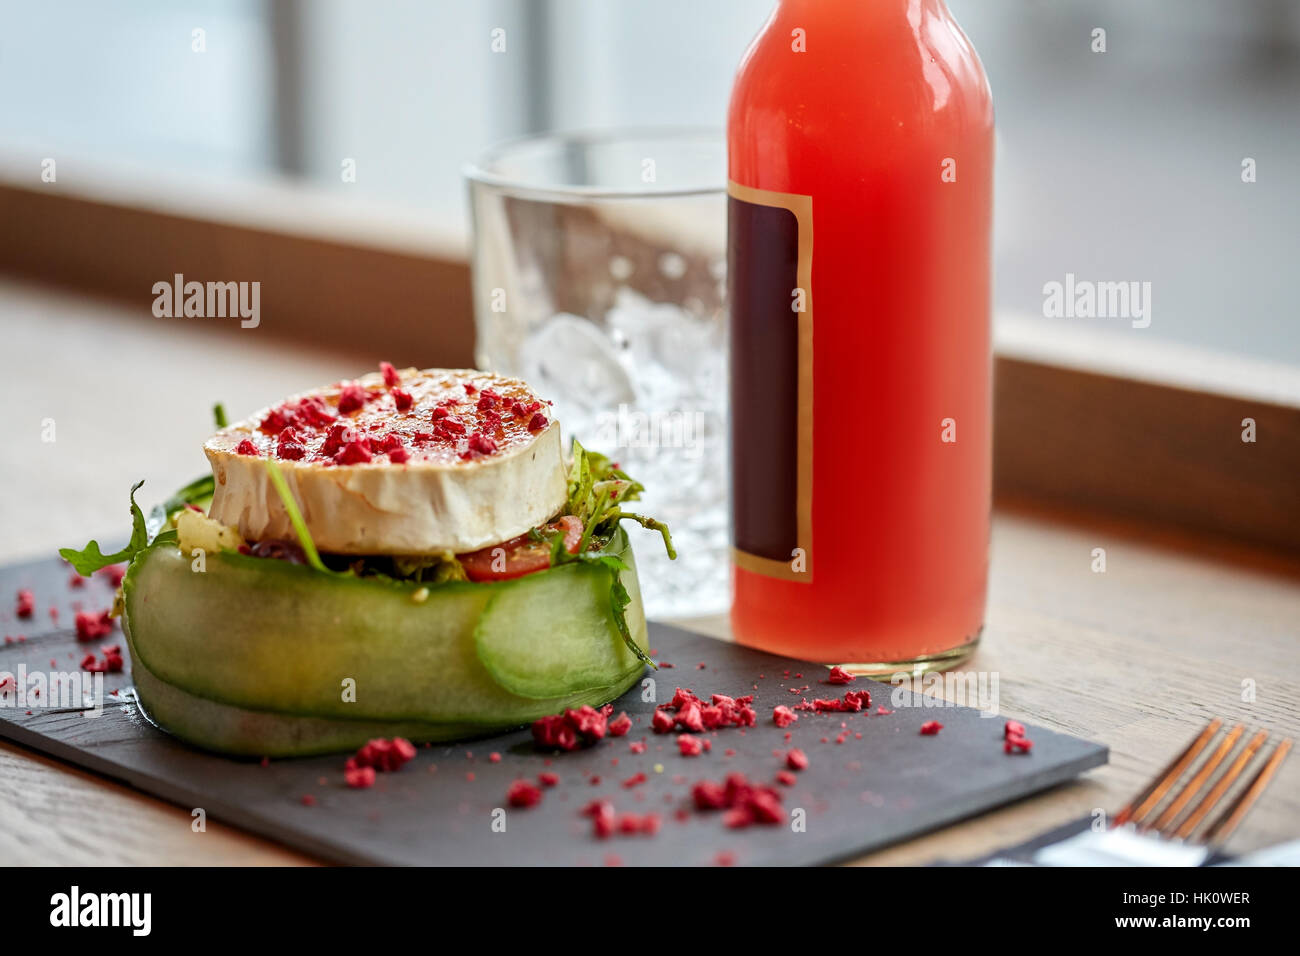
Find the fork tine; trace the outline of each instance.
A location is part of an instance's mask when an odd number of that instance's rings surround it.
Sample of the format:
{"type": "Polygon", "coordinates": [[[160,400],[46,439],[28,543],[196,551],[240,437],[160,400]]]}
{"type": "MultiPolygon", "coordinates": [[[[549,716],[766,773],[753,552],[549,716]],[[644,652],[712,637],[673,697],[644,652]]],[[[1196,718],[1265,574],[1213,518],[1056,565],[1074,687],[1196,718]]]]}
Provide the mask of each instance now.
{"type": "Polygon", "coordinates": [[[1170,788],[1200,753],[1224,722],[1216,717],[1209,722],[1197,738],[1193,740],[1183,752],[1172,760],[1161,772],[1138,796],[1115,815],[1113,826],[1119,826],[1130,821],[1139,822],[1161,802],[1170,788]]]}
{"type": "Polygon", "coordinates": [[[1193,776],[1181,789],[1170,804],[1150,827],[1163,833],[1165,829],[1197,794],[1244,733],[1244,725],[1238,724],[1228,733],[1193,776]]]}
{"type": "Polygon", "coordinates": [[[1185,839],[1189,837],[1204,818],[1218,803],[1251,761],[1261,746],[1267,741],[1268,734],[1265,730],[1258,730],[1242,749],[1228,769],[1223,773],[1203,799],[1188,813],[1183,821],[1171,835],[1176,839],[1185,839]]]}
{"type": "Polygon", "coordinates": [[[1284,738],[1274,748],[1273,752],[1249,784],[1216,821],[1210,825],[1202,838],[1203,842],[1212,846],[1220,844],[1227,840],[1264,790],[1291,749],[1292,738],[1284,738]]]}

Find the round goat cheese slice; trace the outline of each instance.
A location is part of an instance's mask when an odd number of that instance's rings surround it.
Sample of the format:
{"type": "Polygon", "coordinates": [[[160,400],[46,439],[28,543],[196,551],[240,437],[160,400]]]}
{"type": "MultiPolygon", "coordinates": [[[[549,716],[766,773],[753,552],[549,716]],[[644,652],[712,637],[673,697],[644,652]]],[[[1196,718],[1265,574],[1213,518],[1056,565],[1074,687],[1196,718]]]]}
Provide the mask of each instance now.
{"type": "Polygon", "coordinates": [[[210,517],[237,529],[247,541],[295,540],[295,533],[269,477],[268,458],[276,461],[296,499],[315,544],[319,551],[362,555],[422,555],[473,551],[515,537],[555,516],[566,500],[566,478],[559,423],[551,417],[549,404],[538,399],[523,381],[472,370],[395,370],[385,364],[383,371],[300,394],[219,431],[203,445],[216,481],[210,517]]]}

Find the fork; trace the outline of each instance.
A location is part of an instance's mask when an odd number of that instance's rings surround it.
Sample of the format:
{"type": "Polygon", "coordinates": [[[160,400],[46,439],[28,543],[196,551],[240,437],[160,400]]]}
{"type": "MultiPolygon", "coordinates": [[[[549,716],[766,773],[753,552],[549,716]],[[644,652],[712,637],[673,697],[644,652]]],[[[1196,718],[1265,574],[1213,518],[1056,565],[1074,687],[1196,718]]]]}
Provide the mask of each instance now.
{"type": "Polygon", "coordinates": [[[1217,717],[1209,721],[1197,737],[1128,804],[1114,814],[1110,828],[1100,831],[1087,831],[1038,850],[1032,859],[1035,864],[1054,866],[1201,866],[1231,835],[1271,781],[1292,747],[1291,737],[1279,740],[1254,774],[1210,824],[1202,826],[1269,741],[1269,733],[1259,729],[1239,748],[1246,728],[1239,723],[1219,737],[1225,721],[1217,717]]]}

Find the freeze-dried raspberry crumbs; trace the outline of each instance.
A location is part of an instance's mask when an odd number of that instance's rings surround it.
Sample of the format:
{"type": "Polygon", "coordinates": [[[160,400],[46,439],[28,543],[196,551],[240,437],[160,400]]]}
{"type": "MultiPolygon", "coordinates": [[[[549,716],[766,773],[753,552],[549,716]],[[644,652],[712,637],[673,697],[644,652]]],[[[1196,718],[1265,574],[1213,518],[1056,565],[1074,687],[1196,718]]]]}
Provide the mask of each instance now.
{"type": "Polygon", "coordinates": [[[346,785],[351,788],[361,789],[372,787],[376,779],[376,773],[373,767],[356,765],[353,759],[349,759],[345,765],[344,776],[346,785]]]}
{"type": "Polygon", "coordinates": [[[526,780],[520,779],[514,781],[510,786],[507,793],[507,800],[511,806],[519,808],[528,808],[534,806],[542,800],[542,791],[538,787],[526,780]]]}
{"type": "Polygon", "coordinates": [[[599,709],[586,706],[576,709],[568,709],[564,713],[541,718],[532,724],[532,733],[537,746],[568,751],[576,750],[581,746],[594,743],[603,738],[608,728],[608,720],[613,708],[608,704],[599,709]]]}
{"type": "Polygon", "coordinates": [[[388,772],[397,771],[415,756],[416,750],[409,740],[396,736],[390,740],[379,738],[373,739],[359,749],[350,762],[359,767],[372,767],[377,770],[388,772]]]}
{"type": "Polygon", "coordinates": [[[367,397],[364,388],[356,382],[350,382],[343,386],[340,392],[338,403],[338,410],[340,414],[348,414],[358,410],[364,406],[367,397]]]}
{"type": "Polygon", "coordinates": [[[1014,752],[1027,753],[1032,749],[1033,741],[1023,737],[1016,737],[1007,737],[1004,741],[1004,752],[1009,754],[1014,752]]]}
{"type": "Polygon", "coordinates": [[[74,617],[77,639],[82,642],[94,640],[104,637],[111,633],[113,629],[113,621],[110,610],[100,612],[80,611],[74,617]]]}
{"type": "Polygon", "coordinates": [[[788,707],[784,705],[777,705],[773,711],[773,721],[779,728],[784,728],[798,720],[798,716],[788,707]]]}
{"type": "Polygon", "coordinates": [[[632,726],[632,722],[629,716],[625,713],[621,713],[608,723],[608,732],[611,737],[620,737],[626,735],[630,730],[632,726]]]}
{"type": "Polygon", "coordinates": [[[122,658],[120,649],[115,646],[103,648],[104,657],[102,661],[97,659],[95,653],[88,653],[81,662],[80,666],[82,670],[94,673],[117,673],[123,670],[124,662],[122,658]]]}

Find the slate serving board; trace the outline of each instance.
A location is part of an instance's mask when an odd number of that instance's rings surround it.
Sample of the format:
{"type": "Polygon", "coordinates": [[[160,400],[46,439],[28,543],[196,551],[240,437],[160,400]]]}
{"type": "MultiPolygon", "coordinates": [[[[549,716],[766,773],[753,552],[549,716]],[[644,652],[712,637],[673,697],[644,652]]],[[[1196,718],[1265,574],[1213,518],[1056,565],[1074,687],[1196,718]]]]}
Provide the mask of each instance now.
{"type": "MultiPolygon", "coordinates": [[[[347,789],[342,778],[343,755],[258,763],[203,753],[174,740],[146,721],[131,699],[130,670],[106,676],[104,713],[95,719],[33,700],[22,707],[0,705],[0,736],[274,840],[328,861],[355,864],[566,864],[689,865],[728,862],[759,865],[820,864],[850,858],[1064,782],[1108,759],[1105,747],[1031,725],[1032,755],[1008,757],[1001,748],[1003,720],[982,718],[975,709],[912,706],[907,692],[895,707],[894,688],[860,679],[850,687],[873,693],[870,714],[806,714],[786,732],[771,723],[772,707],[814,697],[839,697],[846,688],[821,684],[825,670],[652,623],[650,640],[659,661],[674,665],[653,674],[657,700],[668,701],[679,684],[706,698],[710,693],[754,694],[759,726],[716,731],[710,751],[692,759],[680,755],[672,737],[649,732],[654,705],[636,687],[615,705],[635,720],[630,734],[575,753],[553,754],[536,751],[527,729],[475,741],[424,748],[398,773],[381,774],[372,790],[347,789]],[[772,783],[789,747],[803,748],[811,763],[792,787],[781,787],[786,811],[803,810],[804,830],[785,824],[728,830],[718,813],[685,812],[692,783],[740,770],[757,782],[772,783]],[[658,835],[596,839],[579,809],[596,797],[609,798],[619,812],[658,813],[663,820],[658,835]],[[533,809],[510,809],[504,797],[512,780],[553,771],[561,780],[533,809]],[[920,725],[935,718],[945,725],[936,736],[919,736],[920,725]],[[505,832],[493,829],[494,811],[504,809],[505,832]],[[630,788],[622,784],[640,772],[648,780],[630,788]],[[645,740],[646,750],[635,755],[629,744],[645,740]],[[877,715],[879,704],[895,712],[877,715]]],[[[0,569],[0,673],[73,671],[87,652],[115,643],[125,651],[121,633],[85,645],[77,642],[73,625],[76,607],[98,611],[111,605],[113,585],[101,575],[71,588],[71,569],[56,559],[0,569]],[[17,619],[12,601],[19,587],[33,589],[38,603],[31,618],[17,619]]]]}

